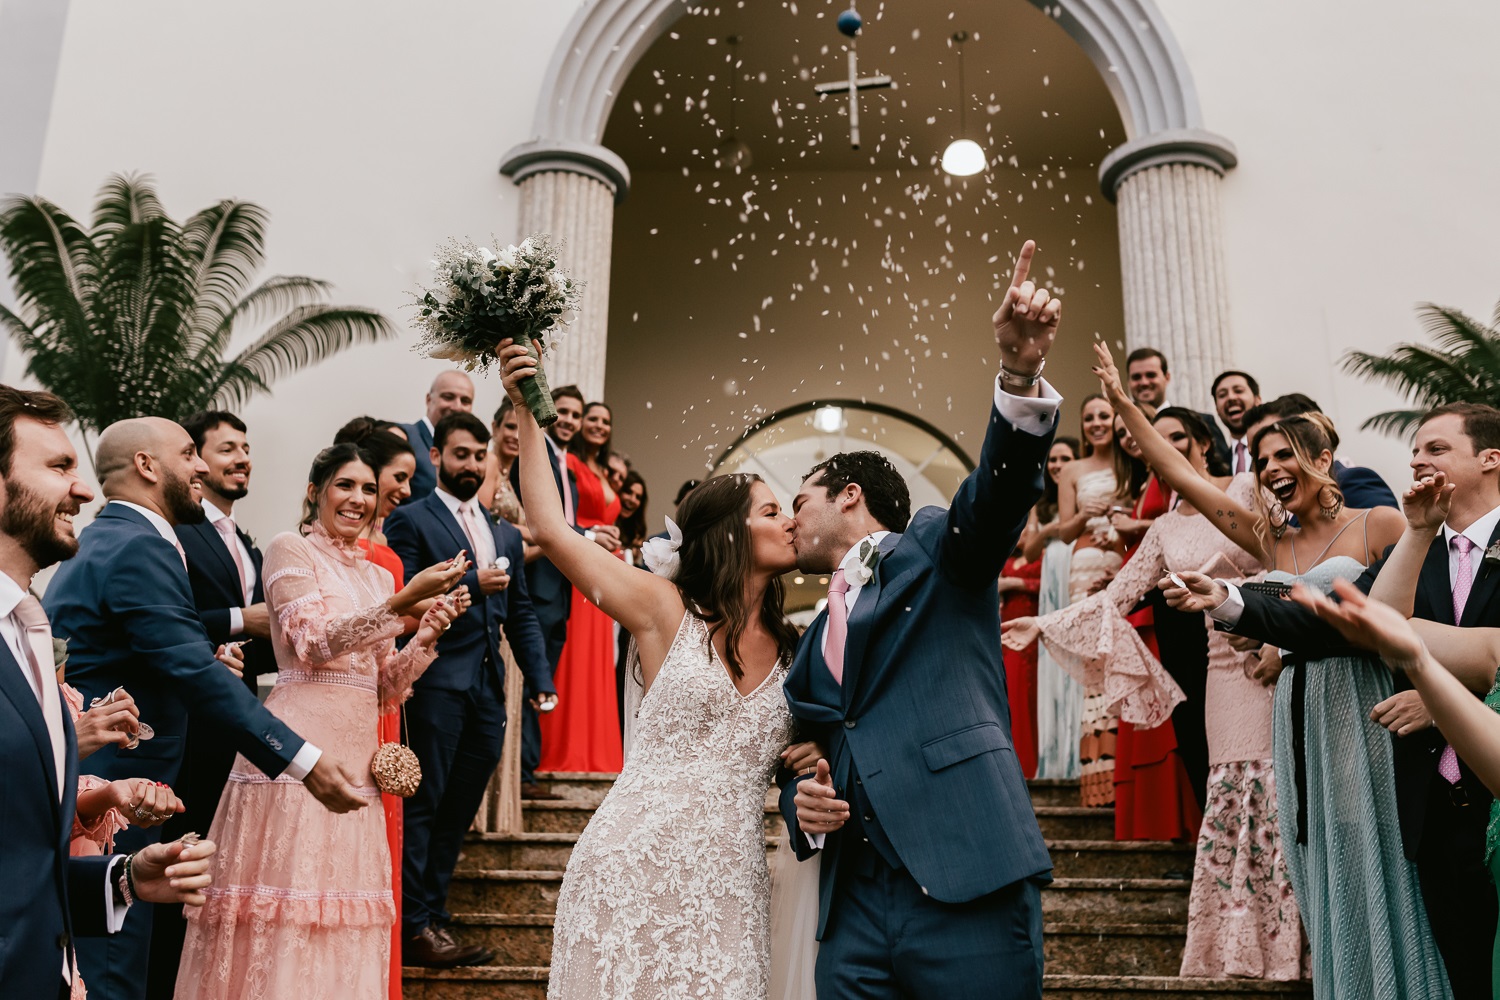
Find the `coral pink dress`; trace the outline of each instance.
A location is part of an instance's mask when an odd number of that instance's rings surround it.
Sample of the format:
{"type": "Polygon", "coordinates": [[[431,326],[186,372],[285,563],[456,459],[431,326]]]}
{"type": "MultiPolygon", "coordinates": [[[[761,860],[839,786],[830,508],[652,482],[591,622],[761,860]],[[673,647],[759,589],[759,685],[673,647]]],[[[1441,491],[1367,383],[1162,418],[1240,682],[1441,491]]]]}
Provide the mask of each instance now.
{"type": "MultiPolygon", "coordinates": [[[[551,772],[593,772],[618,773],[623,765],[623,747],[616,693],[616,645],[613,621],[575,586],[572,599],[566,642],[554,675],[559,702],[555,711],[539,715],[542,744],[539,770],[551,772]]],[[[571,454],[566,458],[578,484],[577,525],[582,528],[615,524],[621,508],[617,497],[606,503],[603,484],[586,464],[571,454]]]]}
{"type": "Polygon", "coordinates": [[[331,759],[354,771],[356,785],[373,807],[337,815],[322,807],[297,779],[266,777],[239,755],[209,833],[219,849],[205,906],[187,912],[188,928],[176,995],[181,1000],[385,1000],[389,992],[391,932],[396,916],[391,887],[392,869],[384,817],[371,771],[381,707],[399,704],[435,656],[432,648],[410,643],[398,652],[393,642],[403,623],[384,603],[394,592],[390,574],[370,563],[356,545],[336,540],[317,523],[303,536],[287,532],[275,538],[265,553],[264,578],[279,676],[266,706],[331,759]]]}

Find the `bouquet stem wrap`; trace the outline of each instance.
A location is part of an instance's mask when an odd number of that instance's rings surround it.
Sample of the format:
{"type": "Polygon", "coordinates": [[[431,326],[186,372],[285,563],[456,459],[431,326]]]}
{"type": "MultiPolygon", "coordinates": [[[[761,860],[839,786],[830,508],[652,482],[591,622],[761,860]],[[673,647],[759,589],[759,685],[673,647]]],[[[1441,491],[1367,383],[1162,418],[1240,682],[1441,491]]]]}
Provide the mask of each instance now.
{"type": "MultiPolygon", "coordinates": [[[[545,371],[539,368],[535,376],[528,377],[519,383],[526,403],[541,428],[545,429],[557,421],[558,417],[551,395],[551,390],[546,378],[545,371]]],[[[540,356],[536,340],[526,340],[529,355],[540,364],[540,356]]]]}

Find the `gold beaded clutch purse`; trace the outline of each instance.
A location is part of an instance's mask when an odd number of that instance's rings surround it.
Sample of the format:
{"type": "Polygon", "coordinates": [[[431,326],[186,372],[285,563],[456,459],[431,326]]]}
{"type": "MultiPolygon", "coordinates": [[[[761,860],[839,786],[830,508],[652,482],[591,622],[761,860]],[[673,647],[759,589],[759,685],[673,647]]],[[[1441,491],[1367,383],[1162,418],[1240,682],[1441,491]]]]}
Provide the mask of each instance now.
{"type": "MultiPolygon", "coordinates": [[[[409,798],[415,793],[422,779],[422,770],[416,754],[402,742],[383,742],[378,747],[372,760],[371,769],[377,785],[382,792],[402,798],[409,798]]],[[[402,729],[405,729],[405,710],[402,706],[402,729]]]]}

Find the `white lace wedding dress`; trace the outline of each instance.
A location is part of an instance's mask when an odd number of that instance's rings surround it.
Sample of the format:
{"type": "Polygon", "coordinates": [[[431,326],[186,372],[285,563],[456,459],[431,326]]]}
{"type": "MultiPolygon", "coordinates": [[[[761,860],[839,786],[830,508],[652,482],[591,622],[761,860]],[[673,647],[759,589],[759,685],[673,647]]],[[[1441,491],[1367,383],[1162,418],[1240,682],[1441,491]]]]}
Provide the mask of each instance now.
{"type": "Polygon", "coordinates": [[[767,995],[770,958],[770,886],[763,826],[764,799],[793,726],[782,689],[787,664],[779,663],[755,691],[743,696],[713,649],[706,624],[689,611],[640,709],[624,770],[582,834],[568,864],[557,906],[548,1000],[611,1000],[714,997],[718,1000],[763,1000],[767,995]]]}

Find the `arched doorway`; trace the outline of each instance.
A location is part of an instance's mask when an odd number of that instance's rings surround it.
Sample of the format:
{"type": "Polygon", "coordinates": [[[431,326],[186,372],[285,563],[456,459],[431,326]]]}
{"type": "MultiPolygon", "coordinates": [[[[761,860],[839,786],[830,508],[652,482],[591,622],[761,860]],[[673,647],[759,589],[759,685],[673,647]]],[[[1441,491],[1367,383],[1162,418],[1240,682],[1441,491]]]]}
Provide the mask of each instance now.
{"type": "MultiPolygon", "coordinates": [[[[1211,376],[1230,362],[1228,308],[1218,204],[1218,178],[1237,161],[1230,142],[1204,129],[1190,72],[1165,19],[1150,0],[1028,0],[1077,41],[1110,91],[1128,137],[1098,165],[1104,196],[1117,201],[1125,335],[1130,347],[1149,342],[1169,353],[1189,402],[1203,408],[1211,376]]],[[[614,207],[630,189],[630,171],[623,159],[602,144],[606,124],[623,84],[644,53],[686,15],[708,9],[692,0],[593,0],[582,6],[556,50],[536,109],[534,139],[507,152],[500,169],[522,187],[521,229],[556,233],[570,241],[573,269],[590,284],[590,310],[554,365],[556,372],[597,394],[603,389],[614,207]]]]}

